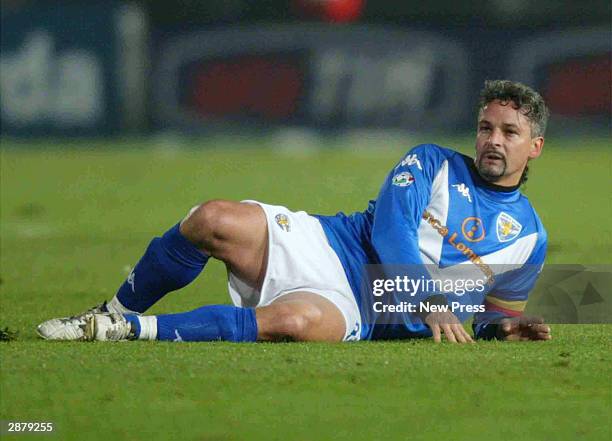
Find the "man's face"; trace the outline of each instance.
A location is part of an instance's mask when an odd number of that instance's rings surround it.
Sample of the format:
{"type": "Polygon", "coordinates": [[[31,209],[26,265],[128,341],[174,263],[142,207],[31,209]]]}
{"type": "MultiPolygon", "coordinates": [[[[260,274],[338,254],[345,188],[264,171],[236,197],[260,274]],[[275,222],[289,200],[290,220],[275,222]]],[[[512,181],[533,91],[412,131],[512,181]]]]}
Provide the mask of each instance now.
{"type": "Polygon", "coordinates": [[[504,186],[512,186],[517,185],[528,160],[536,158],[540,155],[544,142],[542,137],[532,138],[530,122],[527,117],[514,107],[512,102],[502,106],[501,101],[495,100],[487,105],[479,114],[476,142],[476,155],[475,164],[480,174],[486,181],[504,186]]]}

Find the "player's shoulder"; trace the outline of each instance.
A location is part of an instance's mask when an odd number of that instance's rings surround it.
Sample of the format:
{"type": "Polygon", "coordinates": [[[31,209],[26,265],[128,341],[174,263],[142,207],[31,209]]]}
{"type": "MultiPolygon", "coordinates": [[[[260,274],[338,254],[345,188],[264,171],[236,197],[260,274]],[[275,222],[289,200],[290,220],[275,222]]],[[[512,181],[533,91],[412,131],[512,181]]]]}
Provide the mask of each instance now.
{"type": "Polygon", "coordinates": [[[415,154],[419,154],[423,156],[423,158],[429,158],[438,159],[440,158],[447,159],[455,157],[460,154],[460,153],[450,148],[441,146],[437,144],[429,143],[425,143],[423,144],[419,144],[413,147],[408,151],[406,155],[415,154]]]}
{"type": "Polygon", "coordinates": [[[417,167],[419,170],[432,175],[436,174],[445,162],[453,162],[462,155],[459,152],[436,144],[420,144],[413,147],[405,153],[400,162],[399,167],[417,167]]]}
{"type": "Polygon", "coordinates": [[[533,216],[533,220],[541,240],[546,241],[547,239],[547,232],[541,219],[536,210],[528,199],[525,197],[530,208],[533,216]]]}
{"type": "Polygon", "coordinates": [[[531,202],[528,197],[521,193],[521,206],[522,210],[525,214],[525,217],[529,217],[532,225],[531,228],[533,232],[537,233],[537,237],[536,248],[546,248],[548,239],[548,235],[543,223],[535,208],[531,202]]]}
{"type": "Polygon", "coordinates": [[[543,223],[534,206],[528,197],[521,191],[520,194],[520,199],[521,205],[523,210],[530,213],[532,217],[534,224],[538,230],[545,232],[545,229],[543,223]]]}

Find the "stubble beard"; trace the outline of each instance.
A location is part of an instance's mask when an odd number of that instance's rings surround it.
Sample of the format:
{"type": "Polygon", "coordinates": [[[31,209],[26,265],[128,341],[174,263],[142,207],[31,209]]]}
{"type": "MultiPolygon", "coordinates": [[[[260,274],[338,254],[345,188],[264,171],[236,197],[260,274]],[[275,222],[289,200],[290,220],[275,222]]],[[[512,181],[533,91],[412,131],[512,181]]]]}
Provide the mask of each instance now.
{"type": "Polygon", "coordinates": [[[505,174],[507,166],[505,158],[500,158],[501,165],[484,165],[485,156],[484,158],[484,154],[478,161],[476,165],[478,171],[481,177],[485,180],[492,183],[499,181],[505,174]]]}

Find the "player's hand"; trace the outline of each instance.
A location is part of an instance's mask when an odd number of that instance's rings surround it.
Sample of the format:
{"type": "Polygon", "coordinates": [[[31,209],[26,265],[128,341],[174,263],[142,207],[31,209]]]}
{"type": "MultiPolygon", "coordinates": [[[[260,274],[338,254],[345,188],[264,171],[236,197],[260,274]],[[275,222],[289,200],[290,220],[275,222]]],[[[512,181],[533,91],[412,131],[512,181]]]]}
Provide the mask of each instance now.
{"type": "Polygon", "coordinates": [[[451,312],[447,311],[445,312],[432,312],[427,315],[424,320],[425,322],[430,328],[432,332],[434,340],[437,343],[441,342],[441,333],[443,333],[448,341],[452,343],[473,343],[472,337],[466,332],[458,318],[451,312]]]}
{"type": "Polygon", "coordinates": [[[513,341],[545,340],[549,340],[552,338],[550,328],[549,326],[545,324],[543,318],[539,317],[522,317],[502,319],[499,325],[498,332],[498,338],[502,340],[513,341]]]}

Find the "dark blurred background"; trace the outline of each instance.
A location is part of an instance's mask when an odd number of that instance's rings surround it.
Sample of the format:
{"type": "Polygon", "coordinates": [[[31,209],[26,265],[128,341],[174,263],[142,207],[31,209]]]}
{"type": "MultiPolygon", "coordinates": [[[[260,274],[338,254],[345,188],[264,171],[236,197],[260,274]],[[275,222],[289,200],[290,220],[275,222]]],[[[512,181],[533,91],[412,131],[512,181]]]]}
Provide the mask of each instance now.
{"type": "Polygon", "coordinates": [[[2,135],[11,137],[82,136],[108,136],[172,132],[202,134],[232,132],[265,133],[279,129],[296,128],[322,134],[359,130],[462,133],[472,129],[477,94],[486,78],[505,78],[524,82],[538,89],[546,97],[553,114],[551,130],[559,133],[610,132],[611,102],[611,1],[495,0],[484,1],[314,0],[197,0],[121,2],[2,0],[0,91],[2,135]]]}

